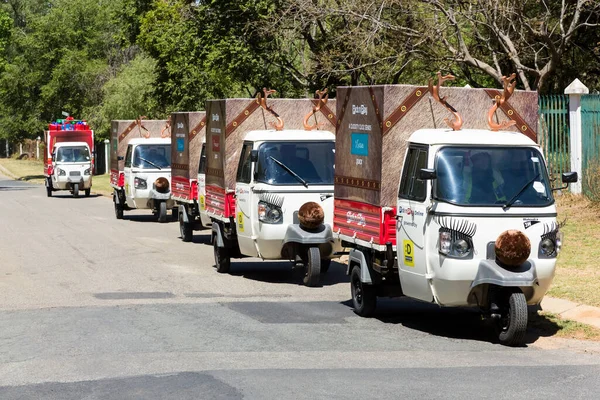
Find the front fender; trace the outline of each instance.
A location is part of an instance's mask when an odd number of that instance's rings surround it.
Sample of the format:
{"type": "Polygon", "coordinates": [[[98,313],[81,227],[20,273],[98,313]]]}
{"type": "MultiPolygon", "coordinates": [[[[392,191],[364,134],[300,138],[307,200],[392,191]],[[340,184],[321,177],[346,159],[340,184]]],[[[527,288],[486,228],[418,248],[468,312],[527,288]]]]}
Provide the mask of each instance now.
{"type": "Polygon", "coordinates": [[[309,231],[301,228],[299,224],[290,224],[287,229],[283,240],[283,244],[292,243],[296,243],[306,245],[316,245],[326,243],[333,243],[334,241],[331,226],[325,223],[315,230],[309,231]]]}
{"type": "Polygon", "coordinates": [[[535,269],[535,265],[529,260],[521,265],[510,270],[498,265],[495,260],[489,260],[485,259],[480,261],[477,273],[471,285],[471,289],[480,285],[487,284],[505,287],[524,287],[533,286],[537,279],[535,269]]]}

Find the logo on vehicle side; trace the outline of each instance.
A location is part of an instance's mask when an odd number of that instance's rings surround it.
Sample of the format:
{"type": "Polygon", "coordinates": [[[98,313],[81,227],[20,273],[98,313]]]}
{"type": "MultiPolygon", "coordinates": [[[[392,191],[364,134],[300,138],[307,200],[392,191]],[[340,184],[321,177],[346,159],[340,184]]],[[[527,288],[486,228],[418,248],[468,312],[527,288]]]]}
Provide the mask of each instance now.
{"type": "Polygon", "coordinates": [[[352,113],[353,115],[357,114],[366,115],[368,114],[368,108],[364,105],[360,104],[362,105],[352,105],[352,113]]]}
{"type": "Polygon", "coordinates": [[[351,211],[348,211],[346,215],[347,215],[347,223],[350,224],[355,224],[359,226],[366,226],[366,220],[362,213],[355,213],[351,211]]]}
{"type": "Polygon", "coordinates": [[[351,133],[351,154],[354,155],[364,156],[368,156],[368,141],[369,135],[365,133],[351,133]]]}
{"type": "Polygon", "coordinates": [[[424,214],[423,212],[409,208],[405,208],[399,205],[397,213],[400,214],[412,215],[419,216],[423,216],[424,214]]]}

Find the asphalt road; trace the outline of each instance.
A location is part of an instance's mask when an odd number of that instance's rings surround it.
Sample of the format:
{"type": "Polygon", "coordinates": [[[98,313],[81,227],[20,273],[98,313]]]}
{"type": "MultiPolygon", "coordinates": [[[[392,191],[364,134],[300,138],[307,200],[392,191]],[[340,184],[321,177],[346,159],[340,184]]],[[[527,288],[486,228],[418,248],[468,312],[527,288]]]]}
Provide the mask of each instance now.
{"type": "Polygon", "coordinates": [[[301,283],[301,271],[292,271],[288,264],[248,260],[233,262],[231,276],[216,273],[207,233],[195,232],[194,243],[181,242],[177,223],[158,224],[147,212],[127,212],[125,220],[115,220],[111,199],[98,197],[72,199],[66,191],[47,199],[44,188],[0,178],[0,399],[305,399],[384,398],[445,399],[520,398],[524,399],[597,398],[600,393],[600,347],[595,343],[547,338],[530,329],[527,347],[514,349],[500,346],[476,313],[457,309],[442,309],[406,300],[384,300],[375,319],[358,318],[349,306],[349,285],[342,264],[333,264],[320,288],[306,288],[301,283]]]}

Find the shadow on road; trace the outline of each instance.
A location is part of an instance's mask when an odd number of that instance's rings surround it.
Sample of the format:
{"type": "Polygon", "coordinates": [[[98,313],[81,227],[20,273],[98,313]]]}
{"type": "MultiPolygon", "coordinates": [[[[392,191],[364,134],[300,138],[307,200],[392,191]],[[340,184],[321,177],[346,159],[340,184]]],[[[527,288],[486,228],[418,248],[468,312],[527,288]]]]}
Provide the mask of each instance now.
{"type": "MultiPolygon", "coordinates": [[[[123,220],[127,221],[147,223],[158,223],[158,219],[157,216],[150,213],[146,215],[127,215],[125,212],[123,219],[123,220]]],[[[175,222],[177,222],[171,218],[171,215],[167,215],[166,221],[164,222],[165,224],[175,222]]]]}
{"type": "MultiPolygon", "coordinates": [[[[232,259],[230,274],[236,276],[240,276],[252,280],[269,283],[293,284],[304,285],[303,278],[306,270],[302,267],[293,268],[290,262],[286,261],[233,261],[232,259]]],[[[319,286],[331,286],[340,283],[349,283],[349,277],[345,276],[346,265],[333,261],[327,273],[321,274],[321,277],[319,286]]]]}
{"type": "MultiPolygon", "coordinates": [[[[463,339],[498,343],[497,335],[492,320],[483,320],[480,312],[474,308],[449,307],[445,308],[433,304],[421,302],[407,298],[392,299],[378,298],[377,308],[373,318],[389,324],[400,324],[405,327],[437,336],[455,339],[463,339]]],[[[530,322],[526,337],[526,344],[532,344],[540,338],[554,335],[560,328],[555,323],[540,315],[534,310],[530,310],[529,316],[530,322]]],[[[352,300],[341,303],[352,308],[352,300]]]]}
{"type": "Polygon", "coordinates": [[[29,175],[23,176],[17,179],[20,181],[40,180],[44,180],[45,179],[45,175],[41,174],[42,175],[29,175]]]}
{"type": "Polygon", "coordinates": [[[80,192],[79,196],[75,197],[67,191],[61,191],[57,192],[53,192],[51,197],[58,199],[79,199],[92,198],[101,197],[101,195],[97,194],[90,194],[89,196],[85,196],[84,194],[80,192]],[[57,194],[59,193],[64,193],[62,194],[57,194]]]}

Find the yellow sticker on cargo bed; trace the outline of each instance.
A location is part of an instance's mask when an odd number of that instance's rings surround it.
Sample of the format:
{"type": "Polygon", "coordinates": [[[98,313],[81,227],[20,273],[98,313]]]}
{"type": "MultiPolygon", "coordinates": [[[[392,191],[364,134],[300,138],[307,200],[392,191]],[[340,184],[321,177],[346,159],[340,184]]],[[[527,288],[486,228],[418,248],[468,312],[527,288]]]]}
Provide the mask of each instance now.
{"type": "Polygon", "coordinates": [[[238,226],[238,232],[244,232],[244,227],[243,212],[238,212],[237,220],[238,226]]]}
{"type": "Polygon", "coordinates": [[[404,239],[403,244],[404,265],[411,267],[414,267],[414,243],[410,240],[405,240],[404,239]]]}
{"type": "Polygon", "coordinates": [[[199,198],[200,207],[201,211],[204,211],[205,209],[205,197],[202,195],[200,195],[199,198]]]}

